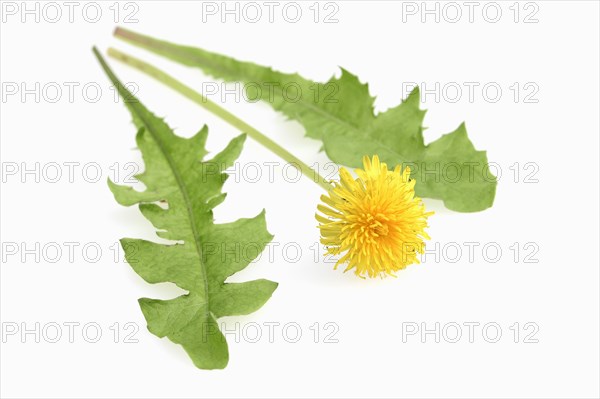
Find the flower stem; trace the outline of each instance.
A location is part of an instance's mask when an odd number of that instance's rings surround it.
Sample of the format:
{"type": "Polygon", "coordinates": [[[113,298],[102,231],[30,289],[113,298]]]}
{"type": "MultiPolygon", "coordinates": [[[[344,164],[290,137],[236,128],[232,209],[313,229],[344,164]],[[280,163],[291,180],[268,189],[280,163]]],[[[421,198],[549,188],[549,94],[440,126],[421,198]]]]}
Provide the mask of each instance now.
{"type": "Polygon", "coordinates": [[[214,114],[246,134],[284,160],[297,168],[307,177],[327,191],[331,189],[332,185],[316,171],[272,140],[247,123],[237,117],[217,104],[208,99],[202,94],[198,92],[159,69],[143,61],[112,48],[108,48],[108,55],[150,76],[186,97],[214,114]]]}

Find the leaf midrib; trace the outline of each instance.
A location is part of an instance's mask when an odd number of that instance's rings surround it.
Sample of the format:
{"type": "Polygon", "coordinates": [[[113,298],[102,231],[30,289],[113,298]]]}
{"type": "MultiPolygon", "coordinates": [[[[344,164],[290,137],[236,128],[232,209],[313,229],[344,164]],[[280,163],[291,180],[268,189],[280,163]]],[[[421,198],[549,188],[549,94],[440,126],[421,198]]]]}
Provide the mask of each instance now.
{"type": "Polygon", "coordinates": [[[138,111],[137,107],[133,107],[144,126],[152,136],[152,137],[157,144],[168,163],[178,185],[183,197],[191,227],[196,251],[201,268],[204,285],[204,298],[206,305],[206,313],[208,314],[210,308],[209,304],[208,285],[208,280],[206,267],[203,261],[201,247],[200,237],[198,232],[192,205],[186,186],[180,173],[179,172],[175,162],[168,151],[160,138],[152,128],[152,125],[147,120],[143,114],[138,111]]]}

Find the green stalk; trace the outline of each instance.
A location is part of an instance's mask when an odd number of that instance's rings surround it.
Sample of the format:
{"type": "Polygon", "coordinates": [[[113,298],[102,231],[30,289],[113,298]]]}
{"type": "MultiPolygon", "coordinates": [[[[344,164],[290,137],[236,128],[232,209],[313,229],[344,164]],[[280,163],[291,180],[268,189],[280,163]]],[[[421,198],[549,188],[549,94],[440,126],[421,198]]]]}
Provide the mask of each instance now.
{"type": "Polygon", "coordinates": [[[316,171],[272,140],[247,123],[237,117],[217,104],[208,99],[202,94],[198,92],[159,69],[143,61],[112,48],[108,48],[108,55],[150,76],[206,109],[246,134],[287,162],[298,168],[303,174],[327,191],[331,189],[332,185],[316,171]]]}

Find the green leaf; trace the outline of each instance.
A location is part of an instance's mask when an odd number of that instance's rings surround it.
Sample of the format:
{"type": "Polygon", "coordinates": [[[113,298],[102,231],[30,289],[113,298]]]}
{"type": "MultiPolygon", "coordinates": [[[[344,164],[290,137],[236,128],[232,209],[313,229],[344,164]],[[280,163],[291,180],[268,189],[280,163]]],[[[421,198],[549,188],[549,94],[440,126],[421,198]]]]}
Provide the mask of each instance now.
{"type": "Polygon", "coordinates": [[[419,108],[420,99],[418,87],[399,105],[375,116],[374,111],[374,98],[370,96],[367,84],[361,83],[356,76],[343,69],[339,78],[333,77],[326,83],[318,83],[305,79],[297,74],[286,74],[253,63],[239,61],[232,58],[197,48],[172,44],[117,27],[115,35],[124,40],[185,65],[200,68],[208,75],[227,81],[239,81],[262,90],[248,90],[291,119],[297,120],[304,126],[308,137],[322,140],[328,157],[337,163],[353,167],[361,167],[363,155],[377,155],[389,165],[404,164],[411,166],[412,176],[417,179],[416,191],[419,196],[440,199],[449,209],[465,212],[479,211],[492,206],[498,181],[489,169],[485,151],[477,151],[467,136],[464,124],[454,131],[425,146],[422,132],[425,112],[419,108]]]}
{"type": "Polygon", "coordinates": [[[141,212],[156,227],[158,236],[177,243],[166,245],[139,239],[126,238],[121,240],[127,261],[139,276],[150,284],[172,282],[189,293],[170,300],[141,298],[139,302],[150,332],[160,337],[167,337],[185,349],[197,367],[205,369],[222,369],[228,364],[228,349],[226,341],[217,324],[217,319],[224,316],[243,315],[256,311],[269,299],[278,284],[264,279],[241,283],[225,283],[228,277],[242,270],[261,253],[272,237],[267,231],[264,211],[254,218],[242,219],[226,224],[214,224],[212,209],[223,201],[225,196],[221,191],[226,175],[220,172],[233,163],[241,151],[245,136],[238,137],[210,161],[203,160],[207,153],[204,147],[208,132],[206,126],[190,139],[179,137],[160,119],[147,110],[121,83],[95,48],[96,55],[104,70],[123,98],[132,115],[138,130],[136,141],[144,159],[145,171],[136,177],[147,187],[143,192],[108,181],[110,188],[119,203],[126,206],[138,204],[141,212]]]}

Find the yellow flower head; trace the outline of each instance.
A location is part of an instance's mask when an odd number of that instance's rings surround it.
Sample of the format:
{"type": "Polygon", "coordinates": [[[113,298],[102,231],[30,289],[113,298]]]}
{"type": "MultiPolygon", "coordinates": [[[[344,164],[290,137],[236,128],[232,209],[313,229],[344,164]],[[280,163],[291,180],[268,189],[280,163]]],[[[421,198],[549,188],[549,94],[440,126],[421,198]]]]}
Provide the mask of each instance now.
{"type": "Polygon", "coordinates": [[[355,268],[355,274],[362,277],[366,274],[370,277],[390,275],[412,263],[419,263],[416,253],[423,253],[424,245],[423,239],[430,239],[424,230],[427,226],[427,218],[434,212],[426,212],[421,199],[415,196],[414,188],[415,180],[410,178],[410,170],[407,166],[403,172],[399,165],[392,171],[375,155],[371,161],[368,156],[363,158],[364,170],[356,169],[357,179],[353,178],[349,171],[344,168],[340,168],[340,181],[325,195],[320,198],[326,205],[320,204],[317,209],[326,216],[317,214],[321,236],[321,243],[327,247],[327,253],[334,255],[345,253],[336,263],[335,268],[342,264],[347,264],[346,271],[355,268]]]}

